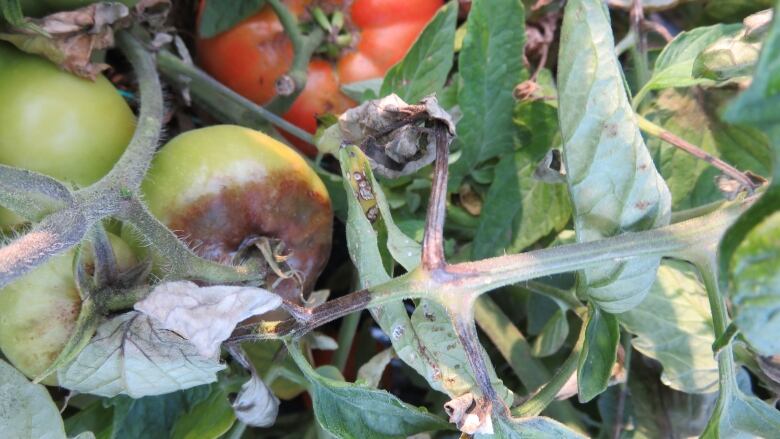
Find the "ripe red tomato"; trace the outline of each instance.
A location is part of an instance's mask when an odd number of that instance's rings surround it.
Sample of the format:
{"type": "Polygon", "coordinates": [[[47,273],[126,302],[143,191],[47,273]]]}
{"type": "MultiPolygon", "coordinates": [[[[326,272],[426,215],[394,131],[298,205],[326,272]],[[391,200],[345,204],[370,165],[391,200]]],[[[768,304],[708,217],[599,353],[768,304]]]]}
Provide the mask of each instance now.
{"type": "MultiPolygon", "coordinates": [[[[355,104],[340,91],[340,85],[383,76],[391,66],[401,60],[418,35],[443,3],[443,0],[354,0],[345,14],[355,29],[353,36],[354,47],[344,51],[335,64],[321,59],[313,59],[309,65],[307,85],[285,115],[285,119],[313,133],[316,128],[316,116],[326,113],[341,113],[355,104]]],[[[265,7],[257,14],[244,20],[233,28],[214,37],[197,41],[198,60],[205,70],[232,89],[258,104],[265,104],[275,96],[275,81],[289,70],[294,55],[291,43],[284,33],[283,28],[270,7],[265,7]]],[[[285,4],[294,13],[304,19],[306,7],[316,4],[311,0],[286,0],[285,4]]],[[[304,152],[312,156],[317,151],[311,146],[295,142],[304,152]]],[[[328,4],[345,8],[343,0],[328,0],[328,4]]]]}
{"type": "MultiPolygon", "coordinates": [[[[285,264],[302,275],[304,295],[310,291],[330,255],[333,214],[327,190],[318,176],[298,153],[280,142],[260,132],[234,125],[218,125],[186,132],[169,141],[156,155],[142,186],[145,201],[153,214],[191,246],[200,256],[224,263],[230,263],[241,246],[254,238],[264,237],[279,240],[285,245],[282,253],[290,255],[285,264]]],[[[293,278],[281,281],[273,291],[290,300],[297,300],[302,289],[293,278]]]]}

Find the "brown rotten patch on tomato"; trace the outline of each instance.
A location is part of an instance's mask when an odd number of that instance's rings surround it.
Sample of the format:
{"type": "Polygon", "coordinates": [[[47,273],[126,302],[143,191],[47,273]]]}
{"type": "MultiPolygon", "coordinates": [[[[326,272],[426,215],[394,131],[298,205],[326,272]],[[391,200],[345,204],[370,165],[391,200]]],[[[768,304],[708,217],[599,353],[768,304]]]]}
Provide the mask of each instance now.
{"type": "Polygon", "coordinates": [[[311,190],[310,182],[303,179],[296,173],[278,171],[265,176],[262,182],[254,181],[227,186],[218,192],[206,194],[192,202],[170,219],[168,226],[200,256],[223,263],[231,263],[238,257],[261,257],[260,252],[239,252],[246,249],[246,244],[263,245],[262,238],[268,238],[281,262],[291,271],[300,275],[300,284],[297,276],[282,278],[271,270],[266,280],[267,287],[287,300],[298,302],[311,291],[318,276],[327,262],[331,248],[332,210],[330,200],[321,193],[311,190]]]}

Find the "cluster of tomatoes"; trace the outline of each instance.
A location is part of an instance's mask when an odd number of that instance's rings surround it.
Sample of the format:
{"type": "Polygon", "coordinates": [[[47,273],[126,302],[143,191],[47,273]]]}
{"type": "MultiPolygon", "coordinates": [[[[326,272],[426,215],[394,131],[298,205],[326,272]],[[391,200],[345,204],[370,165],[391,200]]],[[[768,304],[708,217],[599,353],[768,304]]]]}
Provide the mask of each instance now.
{"type": "MultiPolygon", "coordinates": [[[[287,267],[298,275],[275,283],[276,291],[293,301],[311,289],[330,252],[333,214],[328,193],[316,173],[296,151],[263,133],[234,125],[218,125],[188,131],[175,137],[158,151],[142,186],[142,196],[151,212],[203,257],[231,264],[248,243],[265,239],[284,250],[287,267]]],[[[136,127],[133,112],[109,80],[100,75],[94,82],[72,76],[42,58],[20,52],[8,44],[0,42],[0,163],[46,174],[75,187],[86,187],[106,175],[123,153],[136,127]]],[[[340,91],[340,84],[379,77],[400,60],[443,1],[439,0],[354,0],[344,13],[354,38],[337,59],[313,58],[309,66],[307,85],[284,117],[289,121],[313,133],[317,115],[339,113],[355,104],[340,91]]],[[[0,349],[16,367],[32,378],[52,364],[69,337],[80,310],[80,298],[73,276],[74,250],[48,262],[0,291],[0,349]]],[[[275,97],[274,81],[289,70],[294,52],[275,14],[266,7],[224,33],[197,42],[198,61],[203,68],[225,84],[261,105],[275,97]]],[[[22,0],[26,15],[39,15],[82,6],[95,0],[22,0]]],[[[144,253],[112,235],[111,239],[120,269],[128,269],[144,253]]],[[[312,0],[287,0],[284,4],[301,19],[306,19],[312,0]]],[[[0,207],[0,226],[9,231],[25,220],[0,207]]],[[[329,0],[330,7],[346,9],[340,0],[329,0]]],[[[312,146],[304,146],[303,152],[312,154],[312,146]]]]}

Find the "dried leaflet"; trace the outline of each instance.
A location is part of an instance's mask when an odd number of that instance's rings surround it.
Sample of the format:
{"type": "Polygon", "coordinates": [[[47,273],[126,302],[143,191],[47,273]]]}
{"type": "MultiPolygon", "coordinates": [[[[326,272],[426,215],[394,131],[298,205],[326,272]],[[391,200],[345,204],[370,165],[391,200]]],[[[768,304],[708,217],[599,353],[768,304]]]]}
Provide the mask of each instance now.
{"type": "Polygon", "coordinates": [[[279,307],[282,302],[281,297],[259,288],[232,286],[219,286],[201,287],[189,281],[180,281],[159,284],[146,299],[135,304],[135,309],[148,315],[161,322],[163,328],[173,331],[190,341],[197,349],[199,354],[207,358],[215,357],[218,353],[221,343],[228,338],[238,323],[250,317],[268,312],[279,307]]]}
{"type": "Polygon", "coordinates": [[[395,178],[410,174],[431,163],[435,158],[435,143],[431,122],[443,123],[448,129],[449,140],[455,137],[455,125],[450,115],[440,107],[435,96],[429,96],[422,99],[419,104],[409,105],[396,95],[392,94],[381,99],[368,101],[356,108],[349,110],[340,116],[338,124],[342,140],[348,143],[358,145],[370,159],[372,167],[378,174],[391,178],[395,178]]]}

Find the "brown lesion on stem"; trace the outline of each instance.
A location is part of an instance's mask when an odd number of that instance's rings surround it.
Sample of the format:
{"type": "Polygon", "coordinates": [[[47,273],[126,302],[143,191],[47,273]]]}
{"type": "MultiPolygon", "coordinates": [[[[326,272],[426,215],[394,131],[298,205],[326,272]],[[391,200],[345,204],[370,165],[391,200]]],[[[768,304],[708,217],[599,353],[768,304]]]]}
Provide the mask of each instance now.
{"type": "Polygon", "coordinates": [[[509,410],[504,401],[498,395],[492,384],[486,363],[482,353],[482,348],[479,341],[474,320],[473,307],[474,300],[469,300],[464,309],[458,309],[450,311],[453,326],[466,355],[470,367],[478,387],[484,398],[477,401],[485,413],[490,413],[496,410],[504,415],[508,415],[509,410]]]}
{"type": "Polygon", "coordinates": [[[446,263],[443,246],[443,230],[446,213],[447,181],[448,175],[448,138],[445,125],[438,123],[434,127],[434,136],[436,151],[431,194],[427,214],[422,250],[422,265],[424,269],[429,271],[442,270],[446,271],[446,263]]]}

